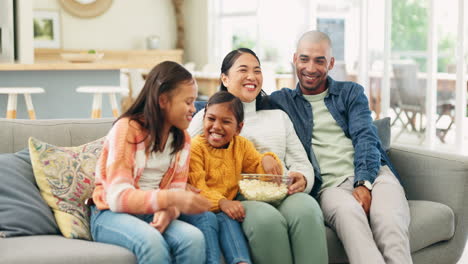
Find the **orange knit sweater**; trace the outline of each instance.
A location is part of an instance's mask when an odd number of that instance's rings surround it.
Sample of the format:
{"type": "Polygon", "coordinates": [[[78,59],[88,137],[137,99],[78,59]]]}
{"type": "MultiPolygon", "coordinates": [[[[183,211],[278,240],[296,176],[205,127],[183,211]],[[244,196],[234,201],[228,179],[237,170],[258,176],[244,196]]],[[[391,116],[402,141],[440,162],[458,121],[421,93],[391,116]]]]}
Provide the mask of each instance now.
{"type": "Polygon", "coordinates": [[[219,149],[211,147],[203,135],[199,135],[192,139],[189,179],[189,183],[201,190],[202,195],[211,201],[212,205],[210,211],[219,211],[219,201],[224,198],[231,200],[235,198],[239,190],[238,182],[241,178],[241,173],[265,173],[262,164],[262,158],[266,155],[272,155],[281,165],[281,162],[275,154],[271,152],[260,154],[251,142],[245,138],[240,136],[235,136],[226,149],[219,149]]]}

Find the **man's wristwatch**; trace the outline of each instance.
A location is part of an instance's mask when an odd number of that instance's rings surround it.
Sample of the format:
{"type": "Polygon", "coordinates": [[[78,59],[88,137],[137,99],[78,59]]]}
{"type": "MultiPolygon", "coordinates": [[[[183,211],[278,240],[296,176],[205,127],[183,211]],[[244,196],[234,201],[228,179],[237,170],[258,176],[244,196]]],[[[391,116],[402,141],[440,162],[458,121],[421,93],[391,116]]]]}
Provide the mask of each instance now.
{"type": "Polygon", "coordinates": [[[369,191],[372,191],[372,183],[371,185],[370,181],[364,180],[359,180],[354,183],[354,188],[361,186],[362,186],[366,187],[369,191]]]}

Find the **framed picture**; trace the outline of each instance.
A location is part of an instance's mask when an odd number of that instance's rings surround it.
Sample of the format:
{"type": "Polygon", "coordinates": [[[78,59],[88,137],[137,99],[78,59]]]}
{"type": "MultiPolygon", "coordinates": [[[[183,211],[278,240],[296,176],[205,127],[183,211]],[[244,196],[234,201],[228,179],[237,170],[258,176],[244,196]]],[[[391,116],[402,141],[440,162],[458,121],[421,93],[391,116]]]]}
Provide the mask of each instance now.
{"type": "Polygon", "coordinates": [[[61,44],[59,11],[50,10],[35,10],[33,22],[34,26],[34,48],[60,48],[61,44]]]}

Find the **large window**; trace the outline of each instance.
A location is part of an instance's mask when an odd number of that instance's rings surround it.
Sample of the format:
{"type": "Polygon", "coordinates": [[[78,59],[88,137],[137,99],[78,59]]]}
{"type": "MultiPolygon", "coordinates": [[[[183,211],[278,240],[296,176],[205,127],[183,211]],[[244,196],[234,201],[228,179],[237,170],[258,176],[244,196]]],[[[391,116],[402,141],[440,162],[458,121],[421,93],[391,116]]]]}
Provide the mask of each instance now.
{"type": "MultiPolygon", "coordinates": [[[[337,61],[335,69],[329,73],[334,79],[357,81],[365,86],[374,118],[392,117],[393,142],[403,144],[416,144],[424,147],[445,146],[452,148],[463,142],[468,145],[468,133],[459,129],[468,127],[466,93],[467,88],[466,79],[457,82],[457,71],[468,60],[466,39],[463,43],[460,38],[459,29],[464,30],[464,35],[468,38],[468,28],[466,20],[458,17],[460,0],[448,0],[444,1],[432,0],[296,0],[292,1],[270,0],[242,1],[219,0],[216,9],[219,27],[214,33],[213,44],[216,50],[216,61],[220,62],[226,53],[241,46],[252,48],[259,56],[266,71],[272,73],[276,81],[269,84],[266,90],[273,91],[280,84],[279,79],[294,78],[293,69],[291,63],[297,39],[304,32],[311,29],[318,29],[329,34],[334,44],[333,54],[337,61]],[[462,44],[464,60],[459,58],[457,48],[462,44]],[[464,22],[464,29],[458,25],[459,21],[464,22]]],[[[468,15],[468,3],[463,3],[462,18],[468,15]]],[[[294,82],[282,82],[281,86],[293,86],[294,82]]]]}

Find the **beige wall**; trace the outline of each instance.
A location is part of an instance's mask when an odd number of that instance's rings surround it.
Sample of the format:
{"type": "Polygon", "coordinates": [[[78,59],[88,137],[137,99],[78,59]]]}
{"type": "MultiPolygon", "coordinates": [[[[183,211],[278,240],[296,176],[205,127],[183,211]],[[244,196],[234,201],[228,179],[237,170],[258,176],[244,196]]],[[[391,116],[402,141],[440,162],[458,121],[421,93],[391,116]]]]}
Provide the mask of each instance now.
{"type": "MultiPolygon", "coordinates": [[[[209,4],[210,0],[185,0],[185,36],[186,34],[184,60],[187,62],[195,62],[197,70],[200,70],[203,66],[209,62],[209,54],[210,54],[208,25],[209,17],[209,4]]],[[[214,50],[210,53],[214,55],[214,50]]]]}
{"type": "Polygon", "coordinates": [[[62,48],[67,49],[144,49],[146,37],[150,35],[158,35],[160,38],[160,49],[171,49],[175,47],[176,29],[174,11],[171,0],[114,0],[112,5],[108,11],[102,15],[95,18],[85,19],[72,16],[62,9],[57,0],[34,0],[33,9],[42,9],[59,10],[61,20],[62,48]]]}
{"type": "MultiPolygon", "coordinates": [[[[146,37],[153,34],[160,36],[160,49],[166,49],[175,48],[176,28],[174,11],[171,0],[114,0],[112,5],[108,11],[99,17],[88,19],[74,17],[63,10],[57,0],[33,0],[33,9],[40,9],[59,10],[61,20],[62,48],[67,49],[144,49],[146,37]]],[[[209,60],[208,31],[209,11],[208,7],[210,0],[185,0],[184,4],[185,28],[186,39],[185,39],[184,62],[196,62],[196,68],[201,69],[209,60]]]]}

